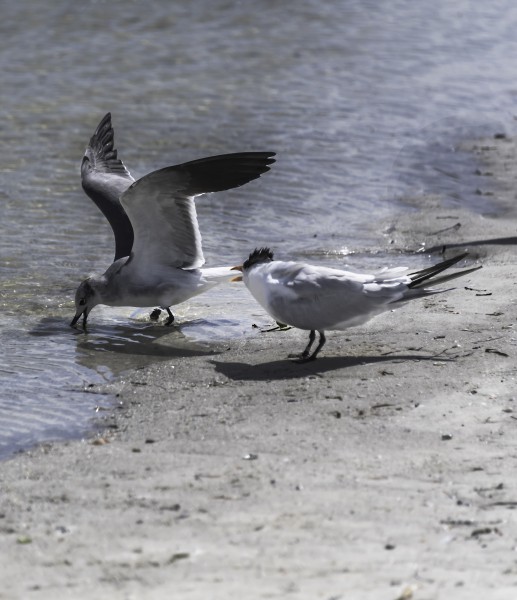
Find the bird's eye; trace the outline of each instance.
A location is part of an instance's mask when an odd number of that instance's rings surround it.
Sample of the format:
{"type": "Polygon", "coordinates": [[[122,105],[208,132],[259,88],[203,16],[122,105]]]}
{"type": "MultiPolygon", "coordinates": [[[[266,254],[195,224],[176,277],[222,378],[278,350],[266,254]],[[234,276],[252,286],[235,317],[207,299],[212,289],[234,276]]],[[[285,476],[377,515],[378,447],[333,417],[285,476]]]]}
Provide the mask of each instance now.
{"type": "Polygon", "coordinates": [[[79,305],[82,306],[86,304],[86,300],[83,298],[79,300],[79,305]]]}

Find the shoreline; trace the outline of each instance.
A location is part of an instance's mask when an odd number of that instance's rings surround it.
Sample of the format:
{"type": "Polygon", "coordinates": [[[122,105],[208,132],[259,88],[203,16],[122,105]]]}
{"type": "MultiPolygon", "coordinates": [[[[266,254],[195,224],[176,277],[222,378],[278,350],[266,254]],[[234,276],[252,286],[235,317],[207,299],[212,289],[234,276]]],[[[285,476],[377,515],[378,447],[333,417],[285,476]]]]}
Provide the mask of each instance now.
{"type": "Polygon", "coordinates": [[[2,598],[171,598],[340,598],[426,600],[442,598],[504,600],[517,594],[517,528],[512,510],[517,506],[516,457],[513,441],[517,411],[513,292],[517,287],[513,264],[517,224],[514,185],[517,178],[515,141],[495,138],[479,154],[498,189],[493,192],[506,211],[503,216],[492,218],[445,206],[436,198],[422,197],[412,200],[417,211],[390,219],[389,248],[397,252],[425,247],[426,254],[468,249],[471,261],[480,260],[484,268],[455,282],[456,290],[414,302],[346,332],[331,332],[320,359],[302,366],[286,360],[287,354],[304,344],[305,332],[291,330],[213,344],[213,355],[177,357],[129,373],[120,380],[94,389],[119,395],[121,405],[102,434],[92,439],[43,445],[2,462],[0,520],[4,566],[2,598]]]}

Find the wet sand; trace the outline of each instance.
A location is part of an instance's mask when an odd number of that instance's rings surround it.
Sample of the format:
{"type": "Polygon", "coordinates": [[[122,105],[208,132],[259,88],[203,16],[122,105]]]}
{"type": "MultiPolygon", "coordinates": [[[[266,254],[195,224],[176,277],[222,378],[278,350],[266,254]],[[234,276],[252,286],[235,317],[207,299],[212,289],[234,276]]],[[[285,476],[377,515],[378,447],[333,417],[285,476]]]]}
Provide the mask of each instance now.
{"type": "MultiPolygon", "coordinates": [[[[204,355],[180,356],[131,373],[108,388],[119,395],[120,408],[106,418],[106,430],[93,439],[41,446],[1,464],[0,545],[3,566],[0,598],[197,599],[259,598],[404,600],[465,599],[512,599],[517,597],[517,454],[515,440],[517,416],[515,309],[516,298],[515,245],[517,239],[515,142],[498,138],[470,146],[481,157],[480,194],[488,180],[507,213],[494,219],[443,206],[436,198],[422,197],[410,201],[415,210],[379,227],[379,242],[395,252],[430,247],[437,261],[467,247],[471,264],[480,261],[485,268],[454,282],[455,291],[414,302],[363,327],[330,334],[320,359],[305,365],[294,364],[285,357],[305,345],[306,333],[294,330],[263,334],[247,340],[218,344],[204,355]]],[[[271,324],[266,315],[259,326],[271,324]]]]}

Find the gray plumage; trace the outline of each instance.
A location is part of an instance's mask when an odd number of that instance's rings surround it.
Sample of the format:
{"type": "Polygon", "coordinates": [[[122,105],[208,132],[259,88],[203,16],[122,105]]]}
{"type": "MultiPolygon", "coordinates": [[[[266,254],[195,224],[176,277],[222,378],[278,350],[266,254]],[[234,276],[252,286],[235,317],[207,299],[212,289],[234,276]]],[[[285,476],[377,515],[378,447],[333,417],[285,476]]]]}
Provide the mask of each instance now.
{"type": "Polygon", "coordinates": [[[114,260],[127,256],[131,253],[134,238],[132,225],[120,201],[120,197],[135,181],[123,163],[117,156],[117,151],[114,147],[114,132],[111,122],[111,113],[107,113],[96,129],[85,152],[81,166],[81,174],[82,186],[87,195],[91,198],[108,220],[115,236],[115,255],[114,260]]]}
{"type": "Polygon", "coordinates": [[[100,123],[91,139],[82,162],[82,181],[84,189],[105,215],[112,226],[116,242],[115,260],[103,275],[89,277],[78,288],[75,299],[76,313],[71,323],[73,327],[82,315],[84,327],[89,313],[95,305],[151,307],[157,304],[169,312],[169,324],[173,318],[169,306],[177,304],[205,291],[223,280],[229,280],[232,275],[230,266],[202,269],[204,260],[194,198],[202,194],[235,188],[250,182],[269,170],[274,160],[274,152],[247,152],[208,157],[157,170],[135,181],[118,157],[113,145],[113,131],[109,112],[100,123]]]}
{"type": "Polygon", "coordinates": [[[309,343],[301,355],[302,360],[314,360],[325,343],[325,330],[341,330],[363,324],[375,316],[409,300],[447,291],[443,289],[434,290],[427,287],[441,284],[479,269],[478,266],[440,277],[436,276],[466,257],[464,253],[425,269],[410,273],[405,267],[387,268],[373,274],[364,274],[295,262],[274,261],[272,252],[267,247],[253,251],[242,266],[233,268],[242,271],[242,278],[251,293],[259,303],[276,321],[302,329],[310,331],[309,343]],[[317,330],[321,336],[315,352],[309,354],[317,330]]]}

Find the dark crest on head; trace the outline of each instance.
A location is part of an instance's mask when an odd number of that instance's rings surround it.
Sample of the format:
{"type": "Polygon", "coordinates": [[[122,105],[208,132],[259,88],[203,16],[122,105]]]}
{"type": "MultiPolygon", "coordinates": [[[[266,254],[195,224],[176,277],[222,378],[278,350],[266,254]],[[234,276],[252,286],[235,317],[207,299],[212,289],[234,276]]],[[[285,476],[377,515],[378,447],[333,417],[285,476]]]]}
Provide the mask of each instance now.
{"type": "Polygon", "coordinates": [[[254,265],[260,263],[265,263],[273,261],[273,251],[266,247],[256,249],[250,254],[248,258],[243,264],[243,269],[247,269],[254,265]]]}

